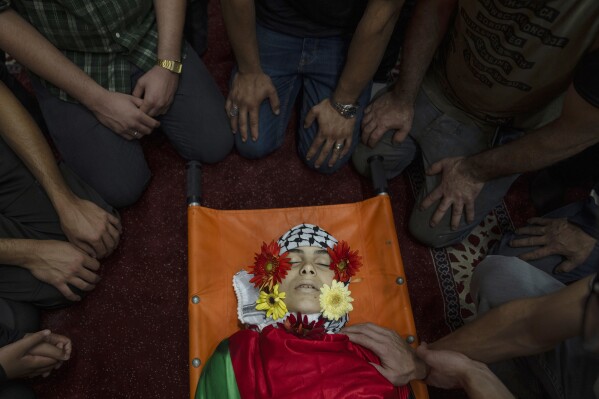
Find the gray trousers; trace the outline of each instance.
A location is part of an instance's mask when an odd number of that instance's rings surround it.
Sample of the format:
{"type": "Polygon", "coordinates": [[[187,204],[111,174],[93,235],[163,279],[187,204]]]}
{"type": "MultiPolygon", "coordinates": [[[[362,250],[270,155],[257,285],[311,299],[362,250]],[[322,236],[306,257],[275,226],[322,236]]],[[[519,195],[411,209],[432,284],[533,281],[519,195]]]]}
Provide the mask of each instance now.
{"type": "MultiPolygon", "coordinates": [[[[516,397],[528,399],[594,399],[593,386],[599,375],[599,361],[583,351],[581,337],[576,337],[564,341],[553,350],[542,354],[514,359],[489,365],[492,369],[516,397]]],[[[478,304],[478,311],[480,315],[490,309],[515,299],[545,295],[562,289],[564,285],[546,273],[517,258],[489,255],[476,267],[471,284],[471,292],[478,304]]],[[[547,309],[548,314],[551,315],[551,309],[547,309]]]]}
{"type": "MultiPolygon", "coordinates": [[[[127,141],[100,123],[93,114],[81,104],[62,101],[47,90],[37,79],[33,79],[33,85],[51,136],[66,165],[89,184],[109,203],[118,208],[133,204],[141,196],[151,177],[150,171],[138,140],[127,141]]],[[[187,45],[187,55],[183,62],[183,69],[174,101],[166,114],[158,118],[161,128],[179,154],[187,160],[195,160],[206,163],[214,163],[223,159],[233,148],[233,136],[224,108],[224,99],[211,75],[195,52],[187,45]]],[[[144,72],[132,65],[131,85],[132,89],[144,72]]]]}
{"type": "MultiPolygon", "coordinates": [[[[406,139],[401,143],[392,142],[393,131],[387,132],[375,147],[371,148],[361,143],[357,146],[352,159],[355,166],[360,173],[366,176],[369,172],[367,159],[373,155],[382,155],[384,159],[383,165],[389,179],[399,175],[416,157],[420,151],[425,169],[443,158],[473,155],[491,148],[495,132],[485,131],[476,126],[462,123],[442,112],[433,105],[421,89],[415,103],[415,113],[412,128],[406,139]]],[[[463,216],[457,230],[450,230],[451,209],[447,212],[442,220],[434,227],[430,227],[429,222],[439,203],[439,200],[425,211],[419,211],[420,202],[439,185],[441,175],[434,176],[425,176],[425,182],[417,196],[416,203],[411,215],[409,223],[410,232],[419,241],[431,247],[441,247],[457,243],[463,240],[501,200],[517,176],[509,176],[487,182],[475,202],[475,217],[473,223],[467,223],[463,216]]]]}
{"type": "MultiPolygon", "coordinates": [[[[44,190],[22,162],[4,141],[0,138],[0,238],[13,238],[43,240],[47,239],[68,241],[61,228],[58,216],[44,190]]],[[[55,308],[64,306],[71,303],[54,287],[38,280],[27,270],[21,267],[9,265],[0,265],[0,298],[18,302],[24,302],[42,308],[55,308]]],[[[73,192],[80,197],[91,201],[109,212],[116,212],[97,193],[64,165],[60,165],[60,169],[65,180],[73,192]]],[[[72,290],[78,294],[84,295],[83,291],[71,286],[72,290]]]]}
{"type": "MultiPolygon", "coordinates": [[[[527,261],[532,265],[539,269],[544,271],[563,283],[567,284],[576,281],[589,275],[599,272],[599,242],[597,242],[588,258],[580,265],[571,271],[564,273],[554,273],[555,268],[564,260],[562,256],[556,255],[547,256],[537,260],[527,261]]],[[[522,254],[532,251],[540,247],[534,247],[512,248],[509,244],[512,240],[520,238],[529,237],[528,235],[519,235],[514,232],[507,232],[502,237],[500,241],[492,248],[490,253],[498,255],[517,257],[522,254]]],[[[579,201],[555,210],[544,216],[547,218],[567,218],[575,215],[582,211],[585,201],[579,201]]]]}

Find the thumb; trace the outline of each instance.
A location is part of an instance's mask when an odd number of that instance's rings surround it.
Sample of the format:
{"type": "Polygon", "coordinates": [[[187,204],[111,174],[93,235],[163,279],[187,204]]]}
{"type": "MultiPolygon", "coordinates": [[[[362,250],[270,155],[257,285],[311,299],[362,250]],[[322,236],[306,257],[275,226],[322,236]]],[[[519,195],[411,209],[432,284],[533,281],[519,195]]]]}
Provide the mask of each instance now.
{"type": "Polygon", "coordinates": [[[26,353],[34,347],[45,341],[46,338],[51,334],[50,330],[46,329],[26,336],[20,340],[14,343],[17,348],[24,353],[26,353]]]}
{"type": "Polygon", "coordinates": [[[426,342],[422,342],[416,349],[416,352],[417,356],[423,360],[424,360],[425,357],[427,357],[430,351],[429,352],[428,346],[426,342]]]}
{"type": "Polygon", "coordinates": [[[130,97],[131,102],[138,108],[139,108],[143,105],[143,101],[141,98],[137,98],[139,97],[133,95],[133,96],[130,97]]]}
{"type": "Polygon", "coordinates": [[[434,163],[427,169],[426,174],[430,176],[431,175],[435,175],[441,173],[443,169],[443,162],[442,160],[434,163]]]}
{"type": "Polygon", "coordinates": [[[555,269],[555,273],[564,273],[569,272],[574,269],[579,265],[577,263],[573,261],[568,259],[559,264],[555,269]]]}
{"type": "Polygon", "coordinates": [[[132,92],[132,96],[141,99],[144,93],[145,89],[143,82],[140,82],[139,79],[137,83],[135,86],[133,91],[132,92]]]}
{"type": "Polygon", "coordinates": [[[379,364],[374,363],[370,362],[379,373],[381,373],[381,375],[390,381],[391,381],[392,377],[393,377],[393,373],[390,373],[389,371],[379,364]]]}
{"type": "Polygon", "coordinates": [[[314,121],[316,117],[316,115],[312,108],[308,113],[305,118],[303,127],[306,129],[310,127],[314,121]]]}
{"type": "Polygon", "coordinates": [[[400,128],[394,132],[392,141],[395,143],[400,143],[404,141],[407,136],[409,132],[408,130],[404,128],[400,128]]]}

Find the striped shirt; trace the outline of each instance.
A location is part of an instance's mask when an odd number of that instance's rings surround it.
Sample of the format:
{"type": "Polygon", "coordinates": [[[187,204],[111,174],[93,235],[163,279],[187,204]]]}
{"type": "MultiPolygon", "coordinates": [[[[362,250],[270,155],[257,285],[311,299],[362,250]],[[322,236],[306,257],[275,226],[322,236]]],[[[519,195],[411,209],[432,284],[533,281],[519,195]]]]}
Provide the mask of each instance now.
{"type": "MultiPolygon", "coordinates": [[[[153,0],[0,0],[0,12],[11,7],[30,23],[69,59],[103,87],[111,91],[131,94],[131,63],[144,71],[148,71],[156,64],[157,42],[158,35],[153,0]]],[[[51,92],[66,101],[75,101],[63,91],[47,82],[43,82],[51,92]]]]}

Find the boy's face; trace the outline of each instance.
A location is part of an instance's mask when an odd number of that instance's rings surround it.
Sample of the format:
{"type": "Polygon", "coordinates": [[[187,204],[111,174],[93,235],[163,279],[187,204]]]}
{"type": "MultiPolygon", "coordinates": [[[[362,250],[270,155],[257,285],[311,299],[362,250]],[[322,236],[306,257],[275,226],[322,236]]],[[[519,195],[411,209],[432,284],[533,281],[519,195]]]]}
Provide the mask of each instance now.
{"type": "Polygon", "coordinates": [[[320,295],[320,288],[325,284],[330,286],[334,277],[334,272],[329,267],[331,260],[326,250],[319,247],[299,247],[288,252],[288,256],[292,267],[280,285],[279,291],[286,293],[285,303],[289,312],[300,312],[304,314],[310,314],[321,312],[319,299],[320,295]]]}

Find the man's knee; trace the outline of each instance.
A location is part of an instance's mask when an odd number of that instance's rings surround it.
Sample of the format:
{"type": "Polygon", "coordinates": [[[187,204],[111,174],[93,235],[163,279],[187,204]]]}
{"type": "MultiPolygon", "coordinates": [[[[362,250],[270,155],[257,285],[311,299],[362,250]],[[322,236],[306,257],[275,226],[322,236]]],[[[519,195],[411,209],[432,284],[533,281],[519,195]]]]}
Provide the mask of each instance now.
{"type": "Polygon", "coordinates": [[[468,226],[462,227],[456,230],[452,230],[448,220],[445,224],[443,220],[431,228],[430,221],[433,213],[420,211],[414,208],[410,217],[409,226],[409,230],[412,236],[419,242],[427,246],[434,248],[441,248],[461,242],[471,231],[472,227],[468,226]]]}
{"type": "Polygon", "coordinates": [[[222,135],[205,138],[201,137],[201,134],[196,135],[197,139],[193,140],[192,145],[185,147],[177,148],[180,155],[185,159],[189,161],[193,160],[208,164],[213,164],[222,161],[232,150],[234,143],[233,135],[227,129],[222,135]]]}
{"type": "Polygon", "coordinates": [[[235,136],[235,146],[240,155],[248,159],[260,159],[269,155],[281,147],[284,141],[286,129],[286,125],[283,124],[283,120],[279,116],[273,117],[265,117],[262,111],[260,122],[258,129],[259,133],[257,140],[252,139],[250,130],[248,126],[247,138],[244,143],[240,131],[235,136]]]}
{"type": "Polygon", "coordinates": [[[239,154],[243,157],[249,159],[260,159],[265,157],[269,155],[279,148],[279,147],[271,144],[264,141],[259,140],[255,142],[248,138],[244,143],[240,137],[235,139],[235,146],[239,154]]]}
{"type": "Polygon", "coordinates": [[[138,201],[149,183],[151,176],[152,175],[146,165],[145,168],[140,168],[127,170],[123,170],[118,176],[111,176],[103,175],[89,182],[106,202],[116,208],[124,207],[132,205],[138,201]]]}
{"type": "Polygon", "coordinates": [[[522,298],[545,295],[557,291],[565,286],[549,275],[516,257],[489,255],[475,269],[471,283],[471,294],[477,304],[480,313],[481,313],[510,301],[522,298]]]}
{"type": "Polygon", "coordinates": [[[355,168],[361,176],[370,177],[370,169],[369,165],[368,160],[371,156],[376,155],[372,148],[366,146],[359,142],[352,156],[352,162],[355,168]]]}

